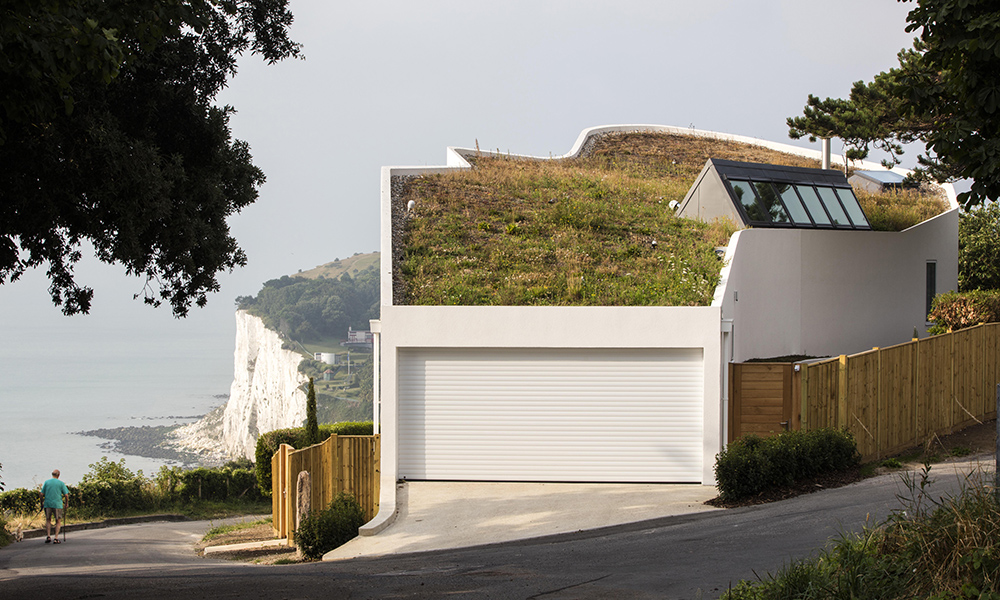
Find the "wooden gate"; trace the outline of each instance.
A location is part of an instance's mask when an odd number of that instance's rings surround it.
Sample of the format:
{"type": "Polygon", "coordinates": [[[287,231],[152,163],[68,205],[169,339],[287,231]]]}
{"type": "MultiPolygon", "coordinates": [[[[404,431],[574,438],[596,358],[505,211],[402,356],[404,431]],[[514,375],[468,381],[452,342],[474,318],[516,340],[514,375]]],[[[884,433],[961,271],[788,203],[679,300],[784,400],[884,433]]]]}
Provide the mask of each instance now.
{"type": "Polygon", "coordinates": [[[744,434],[754,433],[765,437],[789,429],[797,429],[797,415],[793,409],[793,365],[789,363],[729,363],[729,443],[744,434]]]}
{"type": "Polygon", "coordinates": [[[295,528],[296,492],[298,474],[303,471],[309,472],[311,481],[311,505],[314,510],[323,510],[339,492],[351,493],[362,507],[366,521],[372,519],[379,511],[380,457],[380,435],[358,436],[333,435],[323,442],[297,451],[287,444],[282,444],[272,458],[272,525],[277,536],[287,538],[288,545],[293,545],[293,535],[295,528]]]}

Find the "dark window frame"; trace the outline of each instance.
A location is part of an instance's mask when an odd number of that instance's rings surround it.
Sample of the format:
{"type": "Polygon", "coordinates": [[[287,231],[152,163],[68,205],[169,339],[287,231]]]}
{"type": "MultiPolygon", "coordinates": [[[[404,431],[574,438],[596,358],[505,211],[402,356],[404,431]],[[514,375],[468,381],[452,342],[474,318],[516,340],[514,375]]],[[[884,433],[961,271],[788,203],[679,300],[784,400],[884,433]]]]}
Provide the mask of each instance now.
{"type": "Polygon", "coordinates": [[[936,279],[936,270],[937,260],[928,260],[926,263],[925,272],[926,276],[925,283],[925,322],[930,322],[929,317],[933,305],[933,301],[936,295],[937,282],[936,279]]]}
{"type": "Polygon", "coordinates": [[[825,171],[811,168],[739,162],[713,158],[709,159],[742,220],[750,226],[774,228],[787,228],[872,231],[870,223],[850,185],[840,171],[825,171]],[[733,181],[747,183],[760,210],[755,212],[765,213],[761,193],[757,186],[768,186],[774,194],[779,206],[787,218],[787,222],[775,222],[768,211],[765,220],[751,218],[748,208],[737,196],[733,185],[733,181]],[[796,221],[787,203],[797,200],[808,217],[809,223],[796,221]],[[857,224],[843,197],[844,192],[854,196],[854,203],[864,222],[857,224]],[[815,208],[803,196],[807,187],[812,189],[817,204],[822,207],[823,215],[814,214],[815,208]],[[796,197],[784,198],[778,186],[790,185],[796,197]],[[831,210],[839,210],[844,215],[838,224],[833,216],[831,210]],[[824,217],[829,223],[819,223],[824,217]],[[832,191],[820,193],[820,189],[832,191]]]}

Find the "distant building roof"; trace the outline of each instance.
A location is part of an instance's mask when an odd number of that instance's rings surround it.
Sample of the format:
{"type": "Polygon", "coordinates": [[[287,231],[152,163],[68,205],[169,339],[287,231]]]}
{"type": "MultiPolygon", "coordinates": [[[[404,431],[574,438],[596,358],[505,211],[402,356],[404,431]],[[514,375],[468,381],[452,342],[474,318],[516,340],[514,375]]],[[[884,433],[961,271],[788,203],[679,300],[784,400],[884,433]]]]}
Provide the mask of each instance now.
{"type": "Polygon", "coordinates": [[[916,184],[907,183],[904,176],[896,172],[885,170],[856,170],[848,180],[852,185],[870,192],[877,192],[889,189],[899,189],[913,187],[917,187],[916,184]]]}

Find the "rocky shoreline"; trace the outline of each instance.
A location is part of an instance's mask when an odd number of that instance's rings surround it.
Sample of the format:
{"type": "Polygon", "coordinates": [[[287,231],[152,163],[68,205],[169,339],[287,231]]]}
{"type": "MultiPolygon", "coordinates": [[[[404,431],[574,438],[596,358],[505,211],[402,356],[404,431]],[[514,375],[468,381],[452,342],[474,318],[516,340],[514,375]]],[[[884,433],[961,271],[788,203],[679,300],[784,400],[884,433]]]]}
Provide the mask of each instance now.
{"type": "Polygon", "coordinates": [[[181,425],[173,425],[147,426],[129,426],[76,432],[80,435],[96,437],[107,440],[99,444],[100,448],[126,455],[146,457],[174,462],[184,467],[205,466],[202,457],[198,454],[180,449],[170,443],[173,438],[173,434],[181,425]]]}

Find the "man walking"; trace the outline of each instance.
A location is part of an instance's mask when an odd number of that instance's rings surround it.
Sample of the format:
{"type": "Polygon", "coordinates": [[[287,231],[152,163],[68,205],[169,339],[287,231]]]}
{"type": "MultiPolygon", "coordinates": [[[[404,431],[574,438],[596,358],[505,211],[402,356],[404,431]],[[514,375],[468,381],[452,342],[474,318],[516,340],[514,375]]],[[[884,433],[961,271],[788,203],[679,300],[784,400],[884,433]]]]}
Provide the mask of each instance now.
{"type": "Polygon", "coordinates": [[[59,478],[61,472],[57,469],[52,472],[52,478],[44,482],[40,491],[46,522],[46,536],[45,543],[60,543],[59,534],[64,515],[64,499],[68,502],[69,489],[59,478]],[[51,540],[51,520],[54,514],[55,521],[55,539],[51,540]]]}

